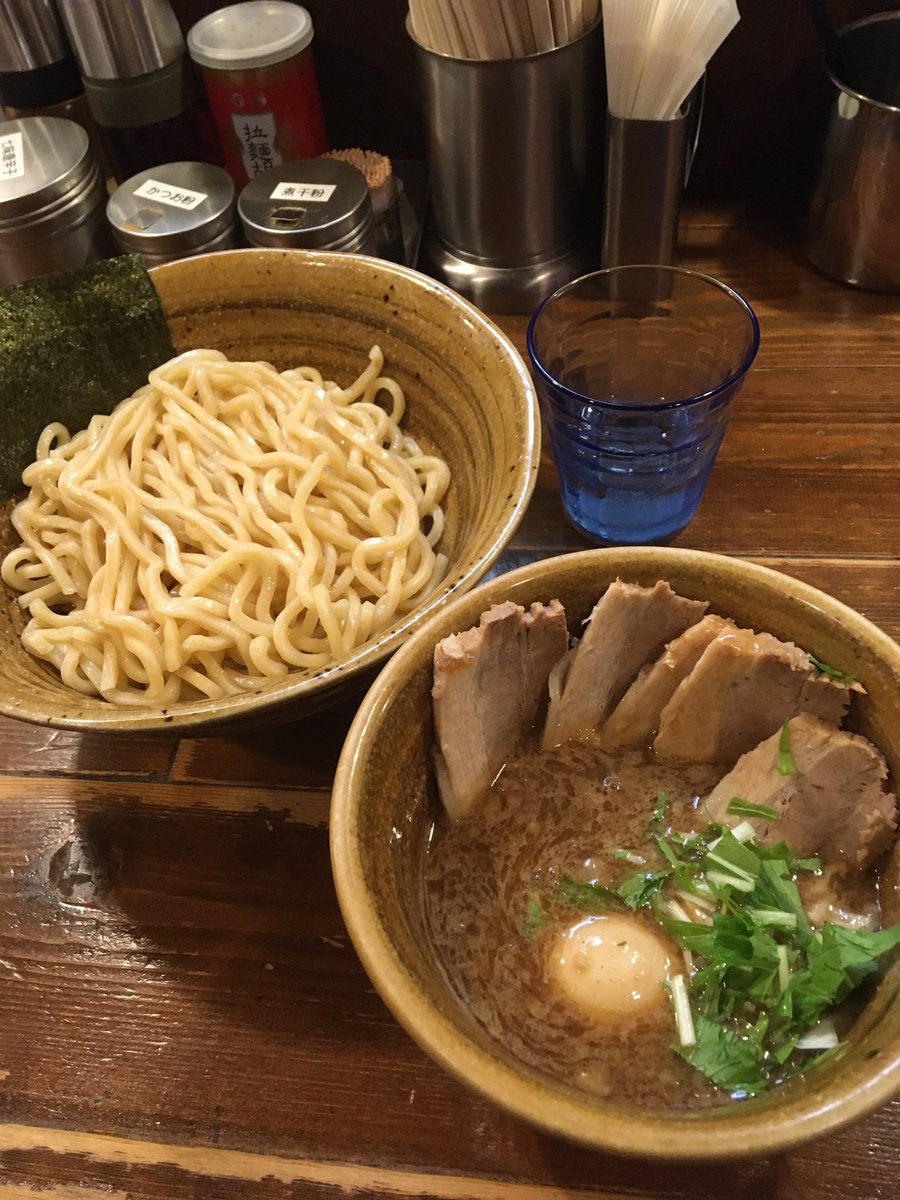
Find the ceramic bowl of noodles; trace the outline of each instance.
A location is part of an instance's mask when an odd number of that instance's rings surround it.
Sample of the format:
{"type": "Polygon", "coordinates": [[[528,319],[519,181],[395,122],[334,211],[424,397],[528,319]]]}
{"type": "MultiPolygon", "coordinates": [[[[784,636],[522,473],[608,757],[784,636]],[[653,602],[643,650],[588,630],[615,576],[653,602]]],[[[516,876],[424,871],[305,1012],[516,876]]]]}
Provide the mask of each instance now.
{"type": "Polygon", "coordinates": [[[364,256],[249,249],[197,257],[154,268],[151,274],[177,357],[150,370],[146,386],[85,429],[43,434],[11,519],[2,524],[0,711],[26,720],[78,729],[201,732],[301,717],[356,688],[449,596],[470,589],[498,557],[516,528],[533,489],[539,453],[539,420],[530,376],[515,348],[487,318],[449,289],[411,270],[364,256]]]}
{"type": "Polygon", "coordinates": [[[671,548],[591,550],[522,567],[454,600],[422,626],[382,671],[359,709],[339,762],[330,817],[333,871],[347,928],[371,980],[403,1027],[439,1064],[495,1104],[542,1129],[600,1149],[640,1156],[693,1159],[767,1154],[821,1135],[872,1110],[900,1090],[900,854],[896,845],[900,742],[900,647],[859,614],[809,586],[760,566],[724,556],[671,548]]]}

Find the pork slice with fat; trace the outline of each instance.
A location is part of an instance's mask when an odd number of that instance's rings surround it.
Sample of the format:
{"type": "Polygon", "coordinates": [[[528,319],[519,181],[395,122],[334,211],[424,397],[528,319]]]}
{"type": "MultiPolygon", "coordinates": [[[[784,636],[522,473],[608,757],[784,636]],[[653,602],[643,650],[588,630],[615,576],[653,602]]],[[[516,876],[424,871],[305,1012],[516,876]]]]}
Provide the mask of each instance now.
{"type": "Polygon", "coordinates": [[[661,713],[681,681],[688,675],[712,640],[733,625],[721,617],[711,614],[706,616],[668,644],[659,658],[642,668],[600,731],[600,743],[606,749],[643,744],[649,745],[658,729],[661,713]]]}
{"type": "Polygon", "coordinates": [[[584,735],[603,724],[644,665],[657,657],[666,644],[701,619],[708,604],[678,596],[664,580],[649,588],[616,580],[609,586],[595,606],[569,665],[558,702],[549,714],[543,740],[545,748],[584,735]]]}
{"type": "Polygon", "coordinates": [[[776,820],[751,819],[761,845],[783,841],[801,855],[818,854],[824,861],[861,869],[871,863],[890,843],[897,830],[897,797],[887,788],[887,766],[881,753],[864,737],[839,729],[834,725],[804,713],[787,722],[787,738],[794,774],[781,774],[778,770],[781,730],[742,756],[732,770],[717,784],[705,802],[712,820],[734,823],[744,818],[727,816],[728,803],[736,797],[773,809],[780,817],[776,820]]]}
{"type": "Polygon", "coordinates": [[[568,640],[564,608],[556,599],[545,605],[534,603],[529,611],[509,601],[495,606],[481,616],[478,626],[443,639],[434,650],[433,712],[436,737],[435,768],[442,800],[451,819],[463,817],[488,789],[510,755],[535,723],[553,666],[567,652],[568,640]]]}
{"type": "Polygon", "coordinates": [[[685,761],[734,763],[741,755],[780,729],[784,721],[804,711],[838,725],[846,714],[852,690],[863,690],[857,686],[834,680],[812,667],[808,654],[796,646],[767,634],[745,629],[727,629],[711,642],[662,710],[655,748],[662,758],[685,761]]]}

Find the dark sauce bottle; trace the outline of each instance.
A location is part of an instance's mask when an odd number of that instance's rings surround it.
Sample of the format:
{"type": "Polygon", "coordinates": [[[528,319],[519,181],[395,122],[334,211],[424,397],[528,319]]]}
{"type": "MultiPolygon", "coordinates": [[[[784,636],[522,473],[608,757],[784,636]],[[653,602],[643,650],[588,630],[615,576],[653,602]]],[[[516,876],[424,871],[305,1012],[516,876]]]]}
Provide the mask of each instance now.
{"type": "Polygon", "coordinates": [[[83,78],[85,94],[117,180],[121,182],[140,171],[171,161],[222,162],[213,126],[177,20],[168,0],[128,0],[128,4],[108,4],[103,0],[57,0],[83,78]]]}

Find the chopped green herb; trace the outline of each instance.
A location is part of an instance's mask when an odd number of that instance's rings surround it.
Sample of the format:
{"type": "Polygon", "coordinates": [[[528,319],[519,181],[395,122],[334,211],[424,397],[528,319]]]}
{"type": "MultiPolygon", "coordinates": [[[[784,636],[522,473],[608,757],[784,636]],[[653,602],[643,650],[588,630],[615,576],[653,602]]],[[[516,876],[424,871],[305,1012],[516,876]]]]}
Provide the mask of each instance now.
{"type": "Polygon", "coordinates": [[[709,1078],[714,1084],[735,1096],[752,1095],[765,1089],[769,1079],[763,1066],[761,1048],[749,1037],[741,1034],[705,1016],[701,1016],[695,1022],[696,1044],[690,1048],[678,1046],[674,1048],[683,1058],[709,1078]]]}
{"type": "Polygon", "coordinates": [[[580,881],[566,875],[559,883],[556,890],[556,898],[563,903],[578,908],[594,911],[601,911],[611,907],[620,907],[621,901],[616,892],[598,883],[580,881]]]}
{"type": "Polygon", "coordinates": [[[783,1003],[803,1032],[815,1025],[826,1010],[847,997],[864,979],[876,970],[877,958],[900,945],[900,925],[874,932],[827,924],[809,942],[806,954],[806,967],[792,975],[783,1003]]]}
{"type": "Polygon", "coordinates": [[[660,822],[664,820],[665,816],[666,807],[668,800],[668,792],[664,790],[660,790],[658,794],[656,807],[654,808],[651,819],[654,822],[660,822]]]}
{"type": "Polygon", "coordinates": [[[810,653],[809,658],[812,665],[818,671],[839,682],[845,682],[850,683],[857,679],[855,675],[846,673],[819,660],[810,653]]]}
{"type": "Polygon", "coordinates": [[[646,859],[632,850],[620,848],[611,852],[611,857],[615,860],[622,860],[630,862],[636,865],[644,865],[646,859]]]}
{"type": "Polygon", "coordinates": [[[782,727],[780,736],[776,769],[780,775],[787,776],[796,774],[796,768],[790,750],[790,741],[789,722],[785,721],[782,727]]]}
{"type": "Polygon", "coordinates": [[[726,811],[728,815],[763,819],[767,821],[779,820],[779,814],[772,808],[750,802],[740,797],[733,797],[729,802],[726,811]]]}
{"type": "Polygon", "coordinates": [[[540,897],[536,894],[531,894],[526,902],[525,916],[521,931],[523,937],[528,939],[532,938],[539,928],[546,924],[540,897]]]}
{"type": "Polygon", "coordinates": [[[805,913],[794,876],[801,871],[818,871],[822,863],[815,857],[801,858],[783,842],[768,847],[737,839],[731,830],[716,826],[689,837],[677,834],[652,839],[665,863],[659,870],[633,873],[619,884],[618,894],[629,908],[649,908],[670,936],[694,956],[694,972],[685,982],[696,1044],[685,1044],[687,1024],[683,1010],[678,1025],[679,1043],[672,1048],[715,1084],[737,1096],[750,1096],[833,1053],[809,1032],[866,977],[877,970],[877,959],[900,944],[900,926],[876,934],[830,925],[814,932],[805,913]],[[666,898],[669,887],[704,897],[706,913],[712,897],[717,910],[696,920],[675,919],[666,898]]]}
{"type": "Polygon", "coordinates": [[[659,893],[664,885],[673,873],[671,869],[655,872],[637,872],[626,877],[619,885],[617,892],[618,897],[628,908],[635,910],[648,904],[651,898],[659,893]]]}
{"type": "MultiPolygon", "coordinates": [[[[874,933],[831,925],[811,928],[794,876],[822,869],[818,857],[801,857],[784,842],[761,847],[750,834],[745,840],[723,825],[713,824],[694,834],[648,832],[647,862],[657,867],[629,873],[615,889],[566,876],[557,885],[549,900],[597,913],[613,906],[649,910],[672,939],[691,955],[692,971],[669,985],[680,1043],[671,1048],[719,1087],[737,1097],[752,1096],[839,1051],[821,1033],[834,1006],[844,1000],[857,985],[878,970],[878,959],[900,945],[900,925],[874,933]],[[691,910],[690,897],[697,897],[696,919],[681,919],[691,910]]],[[[545,921],[545,910],[537,894],[528,898],[523,935],[530,938],[545,921]]],[[[741,814],[774,820],[773,811],[735,797],[741,814]]],[[[613,851],[616,860],[641,858],[630,849],[613,851]]]]}

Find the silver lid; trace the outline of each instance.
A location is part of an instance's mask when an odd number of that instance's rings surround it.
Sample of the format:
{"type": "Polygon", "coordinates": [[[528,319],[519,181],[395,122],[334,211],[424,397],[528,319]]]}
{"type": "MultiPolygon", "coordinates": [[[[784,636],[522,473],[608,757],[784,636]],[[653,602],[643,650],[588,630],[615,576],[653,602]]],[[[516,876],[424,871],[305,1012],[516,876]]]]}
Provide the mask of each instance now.
{"type": "Polygon", "coordinates": [[[154,167],[136,174],[119,186],[108,201],[106,212],[116,238],[123,249],[160,258],[191,253],[215,238],[235,224],[233,180],[225,171],[214,165],[196,162],[175,162],[154,167]]]}
{"type": "Polygon", "coordinates": [[[130,78],[157,70],[175,61],[185,50],[185,42],[169,0],[56,0],[82,75],[94,79],[130,78]]]}
{"type": "Polygon", "coordinates": [[[253,245],[329,249],[355,249],[373,227],[373,211],[365,179],[359,169],[336,159],[318,158],[290,162],[264,172],[248,183],[239,196],[238,211],[246,238],[253,245]]]}
{"type": "Polygon", "coordinates": [[[24,117],[0,124],[0,236],[5,244],[23,236],[36,236],[38,225],[42,236],[49,236],[84,219],[101,202],[105,190],[97,162],[91,152],[87,132],[79,125],[66,119],[49,117],[24,117]]]}
{"type": "Polygon", "coordinates": [[[0,72],[11,73],[29,71],[62,61],[70,55],[70,50],[52,0],[0,0],[0,72]]]}

